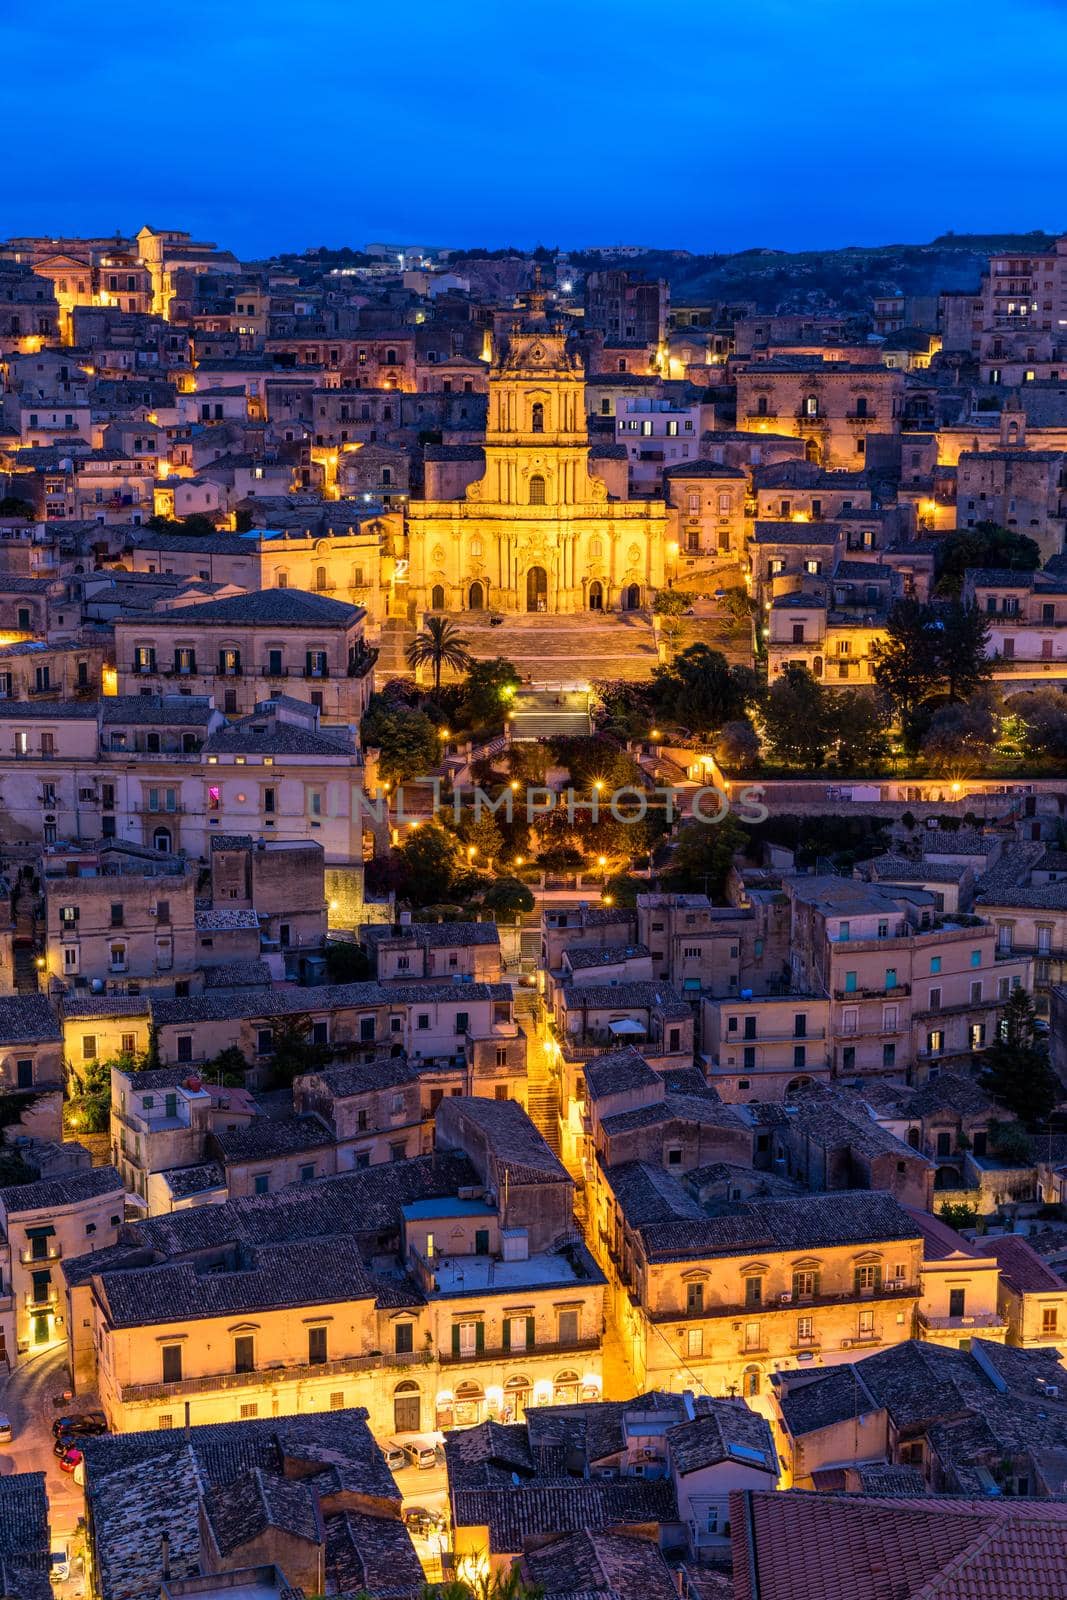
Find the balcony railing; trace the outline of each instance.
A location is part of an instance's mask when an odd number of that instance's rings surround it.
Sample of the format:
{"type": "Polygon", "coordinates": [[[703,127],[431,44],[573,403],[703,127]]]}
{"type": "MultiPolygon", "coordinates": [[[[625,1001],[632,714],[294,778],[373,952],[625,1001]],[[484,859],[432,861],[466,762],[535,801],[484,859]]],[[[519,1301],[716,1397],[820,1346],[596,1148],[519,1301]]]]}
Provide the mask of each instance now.
{"type": "Polygon", "coordinates": [[[188,1377],[171,1382],[122,1385],[121,1393],[123,1403],[161,1400],[185,1395],[204,1394],[240,1389],[268,1387],[272,1384],[298,1381],[316,1376],[333,1376],[382,1369],[401,1368],[430,1363],[434,1359],[432,1351],[421,1350],[404,1353],[380,1353],[338,1358],[318,1363],[277,1364],[247,1371],[188,1377]]]}
{"type": "Polygon", "coordinates": [[[522,1347],[487,1346],[480,1350],[461,1350],[458,1354],[450,1350],[439,1352],[438,1359],[442,1366],[486,1361],[531,1358],[541,1355],[561,1355],[597,1351],[601,1342],[597,1339],[580,1339],[566,1342],[555,1341],[527,1344],[522,1347]]]}
{"type": "Polygon", "coordinates": [[[794,1296],[787,1290],[779,1294],[769,1293],[760,1304],[726,1304],[705,1306],[701,1311],[678,1309],[648,1312],[649,1320],[658,1323],[686,1323],[724,1318],[753,1321],[757,1318],[771,1314],[790,1315],[803,1314],[818,1307],[838,1307],[850,1303],[867,1307],[884,1300],[891,1303],[919,1296],[919,1286],[900,1282],[894,1279],[876,1289],[858,1289],[850,1287],[837,1293],[823,1293],[816,1296],[794,1296]]]}
{"type": "Polygon", "coordinates": [[[893,999],[897,997],[906,997],[910,995],[911,985],[906,983],[900,983],[889,986],[873,987],[858,987],[854,989],[835,989],[834,998],[841,1001],[868,999],[893,999]]]}

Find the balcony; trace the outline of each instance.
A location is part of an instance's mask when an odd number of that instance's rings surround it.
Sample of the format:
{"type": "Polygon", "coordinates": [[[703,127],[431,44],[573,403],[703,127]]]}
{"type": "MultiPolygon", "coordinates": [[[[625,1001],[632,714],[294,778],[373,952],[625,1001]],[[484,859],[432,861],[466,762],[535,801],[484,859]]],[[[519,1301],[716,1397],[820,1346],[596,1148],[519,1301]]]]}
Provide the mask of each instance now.
{"type": "Polygon", "coordinates": [[[648,1312],[649,1320],[658,1324],[684,1324],[731,1318],[735,1320],[750,1321],[770,1315],[793,1316],[806,1313],[821,1307],[838,1307],[849,1304],[867,1307],[883,1302],[893,1304],[918,1297],[919,1286],[892,1279],[875,1290],[858,1290],[851,1286],[837,1293],[822,1293],[816,1296],[794,1297],[789,1290],[778,1293],[769,1290],[764,1301],[757,1305],[736,1304],[706,1305],[700,1312],[675,1309],[648,1312]]]}
{"type": "Polygon", "coordinates": [[[60,1260],[62,1256],[62,1250],[60,1245],[56,1243],[50,1243],[46,1255],[36,1254],[30,1248],[20,1252],[19,1259],[21,1265],[41,1269],[60,1260]]]}
{"type": "Polygon", "coordinates": [[[131,809],[135,814],[169,816],[183,814],[186,809],[185,805],[180,803],[168,804],[164,802],[153,803],[149,801],[134,802],[131,809]]]}
{"type": "Polygon", "coordinates": [[[898,997],[910,997],[911,984],[899,983],[886,987],[861,987],[853,989],[836,989],[833,994],[836,1001],[852,1001],[869,999],[880,1000],[892,1000],[898,997]]]}
{"type": "Polygon", "coordinates": [[[935,1316],[917,1307],[917,1316],[920,1326],[934,1333],[974,1334],[978,1336],[1004,1332],[1008,1326],[1005,1320],[998,1312],[985,1312],[956,1316],[935,1316]]]}
{"type": "Polygon", "coordinates": [[[442,1366],[469,1364],[498,1360],[518,1360],[524,1358],[535,1358],[542,1355],[561,1356],[570,1354],[594,1352],[600,1349],[600,1341],[596,1339],[580,1339],[568,1342],[553,1342],[528,1344],[521,1348],[513,1345],[508,1348],[501,1346],[487,1346],[480,1350],[461,1351],[457,1354],[451,1351],[440,1351],[437,1358],[442,1366]]]}
{"type": "Polygon", "coordinates": [[[319,1363],[276,1364],[246,1372],[232,1372],[184,1378],[173,1382],[122,1385],[121,1398],[123,1403],[157,1400],[251,1388],[267,1388],[275,1384],[300,1381],[314,1376],[334,1376],[383,1369],[402,1369],[415,1365],[429,1364],[435,1359],[431,1350],[422,1350],[405,1353],[380,1353],[338,1358],[319,1363]]]}
{"type": "Polygon", "coordinates": [[[776,419],[779,414],[776,408],[763,410],[751,407],[746,410],[744,414],[747,420],[767,420],[776,419]]]}
{"type": "Polygon", "coordinates": [[[856,411],[846,413],[846,421],[850,423],[865,423],[877,420],[878,412],[871,410],[863,412],[856,411]]]}
{"type": "Polygon", "coordinates": [[[321,669],[315,669],[305,668],[303,672],[303,676],[305,680],[320,681],[327,680],[331,675],[329,667],[321,669]]]}

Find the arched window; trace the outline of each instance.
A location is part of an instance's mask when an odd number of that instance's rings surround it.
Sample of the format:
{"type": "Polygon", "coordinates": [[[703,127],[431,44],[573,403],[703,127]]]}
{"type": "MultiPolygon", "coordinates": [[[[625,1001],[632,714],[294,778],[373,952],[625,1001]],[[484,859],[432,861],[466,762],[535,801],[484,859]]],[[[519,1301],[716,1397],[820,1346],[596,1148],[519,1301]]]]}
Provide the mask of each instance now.
{"type": "Polygon", "coordinates": [[[589,540],[589,556],[592,558],[600,558],[603,554],[603,541],[598,535],[589,540]]]}
{"type": "Polygon", "coordinates": [[[531,476],[529,483],[529,504],[534,505],[542,505],[546,504],[545,485],[545,480],[543,476],[536,474],[531,476]]]}
{"type": "Polygon", "coordinates": [[[153,847],[158,851],[170,853],[172,847],[172,836],[170,830],[161,826],[155,830],[153,834],[153,847]]]}
{"type": "Polygon", "coordinates": [[[535,433],[542,433],[544,430],[544,406],[542,402],[538,401],[533,403],[531,413],[531,430],[535,433]]]}
{"type": "Polygon", "coordinates": [[[564,1371],[556,1375],[553,1387],[556,1404],[576,1403],[578,1399],[578,1374],[572,1371],[564,1371]]]}
{"type": "Polygon", "coordinates": [[[478,539],[472,539],[470,542],[469,550],[471,557],[480,557],[483,552],[482,542],[478,539]]]}
{"type": "Polygon", "coordinates": [[[721,514],[728,514],[732,509],[732,494],[728,492],[720,492],[718,499],[718,509],[721,514]]]}
{"type": "Polygon", "coordinates": [[[392,472],[390,467],[383,467],[381,473],[381,481],[383,487],[389,487],[392,483],[392,472]]]}
{"type": "Polygon", "coordinates": [[[386,365],[395,365],[397,360],[396,349],[392,347],[387,347],[385,354],[386,365]]]}
{"type": "Polygon", "coordinates": [[[317,566],[315,573],[315,586],[317,591],[322,592],[326,590],[328,585],[328,575],[326,566],[317,566]]]}
{"type": "Polygon", "coordinates": [[[443,586],[439,584],[433,586],[431,594],[431,609],[436,611],[445,609],[445,595],[443,586]]]}
{"type": "Polygon", "coordinates": [[[355,589],[364,586],[364,569],[360,566],[353,567],[352,585],[355,589]]]}
{"type": "Polygon", "coordinates": [[[698,514],[700,510],[700,496],[699,492],[690,492],[688,496],[688,509],[690,514],[698,514]]]}
{"type": "Polygon", "coordinates": [[[866,417],[868,414],[868,400],[866,396],[859,396],[856,401],[856,411],[855,413],[857,417],[866,417]]]}
{"type": "Polygon", "coordinates": [[[818,396],[814,394],[807,394],[804,399],[804,415],[810,417],[817,417],[819,414],[819,403],[818,396]]]}
{"type": "Polygon", "coordinates": [[[747,1398],[758,1396],[760,1392],[760,1372],[758,1366],[750,1366],[745,1368],[743,1375],[742,1390],[743,1396],[747,1398]]]}

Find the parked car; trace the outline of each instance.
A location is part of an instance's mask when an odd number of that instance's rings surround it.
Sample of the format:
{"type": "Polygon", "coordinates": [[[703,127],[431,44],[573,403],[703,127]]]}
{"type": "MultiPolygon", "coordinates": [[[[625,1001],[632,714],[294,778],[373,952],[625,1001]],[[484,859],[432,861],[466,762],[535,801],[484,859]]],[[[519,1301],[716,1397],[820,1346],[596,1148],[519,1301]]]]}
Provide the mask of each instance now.
{"type": "Polygon", "coordinates": [[[6,1414],[0,1413],[0,1443],[8,1443],[12,1441],[13,1437],[13,1427],[10,1419],[6,1414]]]}
{"type": "Polygon", "coordinates": [[[432,1510],[418,1506],[414,1506],[407,1509],[404,1513],[404,1522],[409,1532],[425,1537],[430,1533],[442,1529],[446,1523],[442,1514],[432,1510]]]}
{"type": "Polygon", "coordinates": [[[408,1461],[419,1469],[431,1469],[436,1465],[437,1459],[436,1443],[433,1439],[425,1436],[417,1436],[403,1442],[403,1448],[408,1461]]]}
{"type": "Polygon", "coordinates": [[[407,1458],[403,1446],[395,1440],[387,1440],[382,1448],[386,1463],[391,1471],[399,1470],[407,1466],[407,1458]]]}
{"type": "Polygon", "coordinates": [[[57,1437],[62,1433],[90,1435],[102,1434],[108,1432],[108,1421],[102,1410],[92,1410],[82,1414],[71,1414],[55,1419],[52,1426],[53,1435],[57,1437]]]}
{"type": "Polygon", "coordinates": [[[83,1461],[83,1453],[78,1447],[71,1446],[60,1456],[59,1465],[62,1472],[74,1474],[83,1461]]]}

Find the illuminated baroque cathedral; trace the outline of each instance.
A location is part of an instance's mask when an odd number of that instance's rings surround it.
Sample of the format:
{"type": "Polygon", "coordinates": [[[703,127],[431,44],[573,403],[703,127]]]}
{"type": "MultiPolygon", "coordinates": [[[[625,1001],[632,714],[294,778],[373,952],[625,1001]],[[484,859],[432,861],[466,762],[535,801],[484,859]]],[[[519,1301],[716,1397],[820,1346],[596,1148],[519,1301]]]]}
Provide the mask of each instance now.
{"type": "Polygon", "coordinates": [[[652,591],[664,584],[665,510],[662,500],[611,499],[606,482],[590,471],[583,367],[578,356],[566,348],[565,336],[544,315],[542,294],[530,295],[530,312],[508,339],[490,374],[484,476],[468,484],[464,498],[412,500],[408,509],[409,595],[417,611],[476,611],[569,613],[631,610],[649,603],[652,591]]]}

